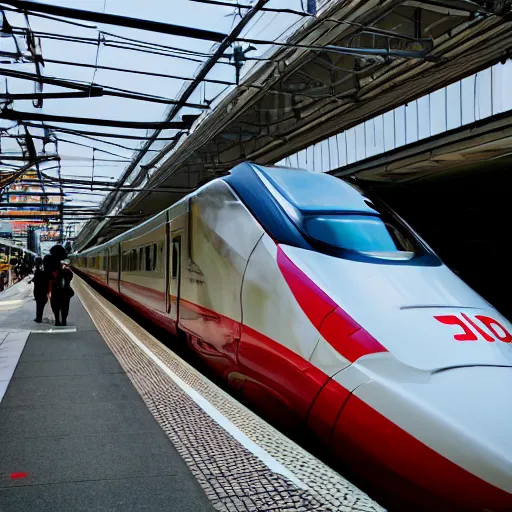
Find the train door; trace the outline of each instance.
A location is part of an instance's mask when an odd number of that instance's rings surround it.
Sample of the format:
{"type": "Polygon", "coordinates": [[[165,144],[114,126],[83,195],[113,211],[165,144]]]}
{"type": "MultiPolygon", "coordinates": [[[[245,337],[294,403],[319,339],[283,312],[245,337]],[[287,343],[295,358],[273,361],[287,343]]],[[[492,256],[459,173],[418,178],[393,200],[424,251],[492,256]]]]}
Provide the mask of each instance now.
{"type": "Polygon", "coordinates": [[[181,278],[183,235],[183,230],[171,232],[170,243],[170,261],[169,265],[170,269],[170,288],[169,292],[170,300],[170,317],[177,324],[179,316],[179,302],[181,278]]]}

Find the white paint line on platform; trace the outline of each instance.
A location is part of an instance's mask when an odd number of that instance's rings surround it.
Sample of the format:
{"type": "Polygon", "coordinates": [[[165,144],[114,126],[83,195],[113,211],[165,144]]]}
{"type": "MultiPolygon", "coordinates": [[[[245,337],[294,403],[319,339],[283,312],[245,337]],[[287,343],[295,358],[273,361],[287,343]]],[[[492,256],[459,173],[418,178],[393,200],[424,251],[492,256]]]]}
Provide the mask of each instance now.
{"type": "MultiPolygon", "coordinates": [[[[299,488],[304,489],[309,489],[296,475],[275,459],[267,452],[253,441],[237,427],[207,400],[178,376],[134,335],[128,328],[107,309],[103,306],[97,297],[87,288],[85,288],[89,294],[109,316],[114,323],[122,330],[143,353],[148,357],[169,377],[208,415],[230,434],[241,444],[255,456],[259,459],[272,471],[285,477],[299,488]]],[[[83,304],[87,311],[87,306],[83,304]]],[[[89,315],[93,318],[89,311],[89,315]]]]}

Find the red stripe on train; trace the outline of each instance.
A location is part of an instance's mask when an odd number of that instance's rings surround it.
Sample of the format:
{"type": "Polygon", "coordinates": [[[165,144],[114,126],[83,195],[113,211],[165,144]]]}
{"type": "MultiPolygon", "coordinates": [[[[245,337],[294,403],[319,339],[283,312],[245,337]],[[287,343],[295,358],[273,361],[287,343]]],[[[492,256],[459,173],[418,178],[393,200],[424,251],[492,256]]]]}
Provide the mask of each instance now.
{"type": "Polygon", "coordinates": [[[299,268],[294,263],[278,245],[277,250],[277,262],[282,274],[294,296],[301,308],[312,323],[331,346],[348,360],[352,362],[363,356],[368,354],[387,351],[382,345],[340,307],[299,268]]]}
{"type": "MultiPolygon", "coordinates": [[[[268,388],[277,386],[276,393],[287,393],[290,406],[303,420],[309,403],[313,402],[307,424],[318,434],[326,434],[333,428],[330,446],[340,459],[350,463],[350,467],[370,481],[377,482],[376,487],[385,488],[395,496],[403,496],[424,506],[423,510],[450,511],[460,507],[472,511],[509,512],[512,508],[512,494],[490,484],[457,465],[414,437],[350,392],[309,362],[272,339],[247,326],[242,325],[207,308],[182,299],[180,305],[182,311],[192,313],[191,321],[196,329],[201,325],[205,336],[210,336],[217,327],[220,331],[211,340],[203,339],[212,349],[228,341],[233,341],[234,330],[242,329],[238,357],[233,357],[232,344],[224,345],[226,356],[230,355],[237,369],[252,376],[249,383],[258,379],[268,388]],[[333,429],[338,408],[343,406],[333,429]]],[[[144,312],[159,325],[166,319],[168,330],[172,329],[172,320],[122,295],[136,310],[144,312]]],[[[341,331],[333,328],[333,332],[351,333],[351,323],[345,321],[341,314],[341,331]]],[[[359,329],[349,337],[361,335],[359,342],[364,348],[366,331],[359,329]]],[[[192,344],[202,356],[208,355],[208,351],[192,344]]],[[[295,277],[302,279],[301,274],[308,278],[299,269],[295,277]]],[[[286,268],[293,270],[293,263],[286,268]]]]}
{"type": "Polygon", "coordinates": [[[422,510],[448,511],[463,509],[469,511],[505,512],[512,510],[512,494],[498,488],[459,466],[423,443],[391,421],[355,395],[351,395],[343,409],[334,431],[333,440],[333,447],[338,456],[349,461],[352,468],[385,488],[391,489],[395,496],[419,502],[423,506],[422,510]]]}
{"type": "MultiPolygon", "coordinates": [[[[204,346],[194,344],[194,348],[214,367],[225,375],[233,387],[244,386],[244,398],[254,402],[259,401],[259,408],[265,417],[280,421],[275,415],[290,416],[290,422],[307,421],[308,426],[338,453],[341,460],[350,461],[351,467],[378,483],[379,491],[383,488],[390,489],[395,496],[402,496],[416,502],[421,501],[427,510],[450,511],[460,507],[470,510],[484,510],[506,512],[512,510],[512,495],[488,483],[454,463],[420,441],[374,409],[308,361],[281,344],[245,324],[241,324],[241,338],[238,350],[238,366],[228,368],[218,360],[222,352],[233,361],[232,338],[237,329],[236,322],[207,308],[181,299],[180,307],[193,314],[194,332],[204,331],[210,351],[204,346]],[[212,333],[217,327],[220,332],[212,333]]],[[[351,335],[360,336],[358,344],[364,346],[365,331],[360,329],[351,335]]]]}

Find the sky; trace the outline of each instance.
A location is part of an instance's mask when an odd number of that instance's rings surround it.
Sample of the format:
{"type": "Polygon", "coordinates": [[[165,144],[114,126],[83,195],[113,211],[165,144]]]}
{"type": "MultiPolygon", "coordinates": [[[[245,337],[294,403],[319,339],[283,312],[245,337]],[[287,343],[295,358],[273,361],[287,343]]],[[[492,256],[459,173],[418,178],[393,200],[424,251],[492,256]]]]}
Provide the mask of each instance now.
{"type": "MultiPolygon", "coordinates": [[[[282,164],[326,171],[382,152],[512,108],[512,97],[509,92],[512,78],[512,61],[497,65],[369,121],[283,160],[282,164]]],[[[227,33],[240,19],[236,8],[210,5],[185,0],[42,0],[46,3],[152,20],[227,33]]],[[[42,42],[42,58],[69,61],[191,77],[195,75],[201,63],[152,53],[115,48],[104,44],[85,44],[44,38],[42,42]]],[[[90,179],[93,173],[92,158],[94,153],[94,175],[96,179],[114,183],[127,167],[141,143],[137,140],[103,139],[129,147],[124,148],[67,134],[59,134],[59,152],[62,158],[62,177],[90,179]],[[97,150],[81,146],[75,143],[95,146],[97,150]]],[[[159,121],[165,119],[168,106],[161,104],[106,96],[97,98],[45,100],[43,109],[35,109],[30,101],[16,101],[13,107],[17,110],[50,114],[132,121],[159,121]]],[[[115,87],[174,99],[188,83],[180,80],[77,67],[46,62],[43,75],[115,87]]],[[[211,42],[160,34],[114,26],[100,25],[95,28],[81,27],[33,16],[29,16],[31,30],[97,40],[100,30],[111,43],[122,42],[122,37],[209,54],[215,50],[215,44],[211,42]]],[[[285,13],[258,13],[241,36],[273,41],[283,40],[304,22],[303,17],[285,13]]],[[[188,101],[195,103],[214,100],[213,106],[234,87],[204,83],[188,101]]],[[[106,195],[106,191],[91,190],[69,193],[66,199],[72,205],[97,206],[106,195]]],[[[0,77],[0,92],[33,92],[34,83],[24,80],[0,77]]],[[[113,133],[150,134],[144,130],[136,130],[54,123],[63,127],[113,133]]],[[[234,81],[235,73],[233,66],[218,63],[206,78],[234,81]]],[[[303,0],[270,0],[267,7],[302,10],[303,0]]],[[[6,16],[13,27],[27,27],[24,15],[8,12],[6,16]]],[[[3,63],[0,68],[34,72],[34,64],[3,63]]],[[[13,140],[1,138],[2,152],[20,151],[13,140]]],[[[143,162],[150,161],[167,142],[156,141],[143,162]]],[[[0,38],[0,51],[14,51],[12,38],[0,38]]],[[[252,56],[263,57],[272,49],[272,45],[259,45],[252,56]]],[[[257,61],[250,61],[243,68],[242,77],[257,65],[257,61]]],[[[186,107],[181,110],[181,114],[200,114],[200,110],[186,107]]],[[[57,87],[45,85],[44,92],[64,91],[57,87]]],[[[13,126],[12,121],[0,120],[0,127],[13,126]]],[[[166,129],[161,136],[173,136],[175,131],[166,129]]],[[[30,128],[32,135],[42,134],[41,130],[30,128]]],[[[243,0],[243,4],[253,4],[255,0],[243,0]]],[[[204,62],[207,56],[193,57],[204,62]]],[[[48,174],[56,176],[56,170],[49,170],[48,174]]],[[[48,168],[55,164],[49,163],[41,166],[48,168]]]]}
{"type": "MultiPolygon", "coordinates": [[[[240,19],[237,9],[198,3],[191,0],[49,0],[44,3],[121,15],[228,33],[240,19]]],[[[195,75],[201,63],[152,53],[115,48],[104,44],[87,44],[42,38],[42,54],[44,59],[69,61],[191,77],[195,75]]],[[[62,157],[62,177],[90,179],[92,174],[92,158],[94,153],[94,176],[98,179],[114,182],[123,172],[141,143],[137,140],[115,139],[103,139],[132,148],[126,149],[68,134],[59,134],[59,153],[62,157]],[[95,146],[97,150],[77,145],[72,142],[95,146]]],[[[29,100],[17,100],[14,104],[15,110],[48,114],[132,121],[159,121],[165,118],[167,105],[114,97],[104,96],[99,98],[45,99],[43,109],[35,109],[29,100]]],[[[98,25],[94,28],[81,27],[35,16],[29,16],[30,27],[35,32],[44,32],[67,36],[98,39],[100,30],[111,43],[123,43],[121,37],[190,50],[208,55],[215,49],[216,43],[108,25],[98,25]]],[[[179,80],[84,68],[46,62],[43,71],[43,75],[114,87],[174,99],[189,82],[179,80]]],[[[270,41],[284,37],[303,23],[303,18],[295,15],[269,12],[257,14],[242,35],[270,41]]],[[[230,87],[214,84],[205,84],[198,89],[188,101],[203,104],[205,99],[212,100],[228,92],[230,87]]],[[[12,93],[33,92],[34,83],[22,79],[0,77],[0,92],[8,91],[12,93]]],[[[74,205],[94,205],[103,200],[106,192],[92,191],[68,194],[67,201],[74,205]]],[[[146,135],[146,130],[139,130],[53,123],[66,128],[115,133],[138,134],[146,135]]],[[[235,67],[219,63],[212,69],[207,78],[234,81],[235,67]]],[[[284,7],[301,10],[301,0],[270,0],[268,7],[284,7]]],[[[27,27],[25,17],[20,13],[6,12],[7,19],[13,27],[27,27]]],[[[0,67],[33,73],[35,69],[32,63],[4,63],[0,67]]],[[[2,152],[20,151],[14,140],[2,138],[2,152]]],[[[0,51],[13,51],[15,47],[12,39],[3,37],[0,41],[0,51]]],[[[252,55],[261,57],[270,49],[271,45],[260,45],[252,55]]],[[[44,84],[44,92],[62,92],[67,89],[44,84]]],[[[151,157],[155,155],[166,143],[157,141],[152,147],[151,157]]],[[[200,110],[186,107],[181,110],[180,114],[200,114],[200,110]]],[[[14,126],[12,121],[0,120],[0,127],[14,126]]],[[[243,74],[258,62],[252,61],[243,69],[243,74]]],[[[42,130],[30,128],[32,135],[42,135],[42,130]]],[[[162,136],[172,136],[176,131],[166,130],[162,136]]],[[[57,170],[47,170],[51,176],[57,176],[57,170]]],[[[56,164],[48,163],[41,166],[43,170],[56,164]]],[[[253,4],[255,0],[244,0],[243,4],[253,4]]],[[[204,62],[207,56],[193,57],[204,62]]],[[[93,27],[94,23],[78,22],[93,27]]],[[[42,146],[36,140],[36,145],[40,151],[42,146]]],[[[18,38],[23,51],[23,40],[18,38]]],[[[46,151],[53,151],[51,144],[46,151]]]]}

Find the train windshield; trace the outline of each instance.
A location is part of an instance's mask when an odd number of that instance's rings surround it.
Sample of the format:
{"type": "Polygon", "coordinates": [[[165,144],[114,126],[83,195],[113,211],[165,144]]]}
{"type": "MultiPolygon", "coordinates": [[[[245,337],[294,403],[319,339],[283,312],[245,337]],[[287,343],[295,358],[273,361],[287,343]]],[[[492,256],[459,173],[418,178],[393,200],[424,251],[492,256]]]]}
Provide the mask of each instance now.
{"type": "Polygon", "coordinates": [[[412,259],[417,253],[418,246],[414,238],[401,226],[391,220],[387,220],[379,216],[373,215],[343,214],[331,214],[327,215],[308,215],[303,218],[302,226],[307,235],[313,239],[333,247],[358,253],[377,258],[404,260],[412,259]]]}
{"type": "Polygon", "coordinates": [[[296,227],[312,249],[337,257],[373,262],[377,260],[390,264],[437,265],[441,262],[401,219],[380,200],[372,197],[355,185],[325,174],[284,168],[257,167],[256,170],[261,180],[288,218],[296,227]]]}

